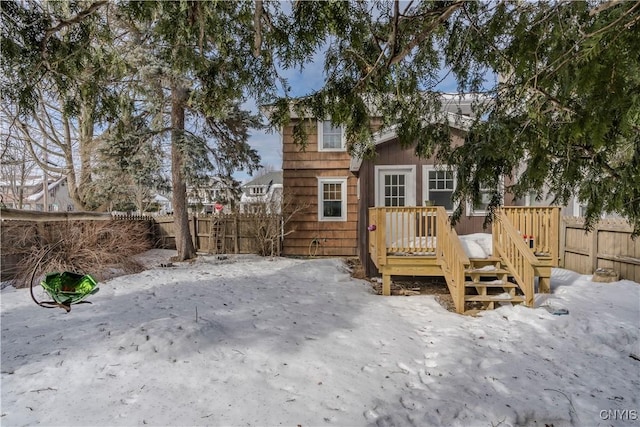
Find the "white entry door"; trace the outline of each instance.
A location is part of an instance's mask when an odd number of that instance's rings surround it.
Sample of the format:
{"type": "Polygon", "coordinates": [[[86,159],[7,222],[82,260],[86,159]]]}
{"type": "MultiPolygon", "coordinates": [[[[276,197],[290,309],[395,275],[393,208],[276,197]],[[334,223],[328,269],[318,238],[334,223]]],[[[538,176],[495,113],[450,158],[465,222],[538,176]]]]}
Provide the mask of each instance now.
{"type": "MultiPolygon", "coordinates": [[[[416,206],[416,165],[410,165],[408,166],[376,166],[375,171],[375,183],[376,207],[395,207],[416,206]]],[[[395,212],[391,212],[386,214],[386,239],[387,247],[398,245],[399,246],[405,246],[402,241],[415,234],[413,216],[406,213],[395,212]]]]}

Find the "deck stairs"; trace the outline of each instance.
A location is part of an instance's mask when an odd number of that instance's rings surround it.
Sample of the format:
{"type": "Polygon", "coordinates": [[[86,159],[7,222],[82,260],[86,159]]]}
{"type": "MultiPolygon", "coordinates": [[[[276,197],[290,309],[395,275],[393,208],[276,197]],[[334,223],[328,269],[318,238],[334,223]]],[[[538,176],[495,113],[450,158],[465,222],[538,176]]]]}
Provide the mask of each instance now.
{"type": "Polygon", "coordinates": [[[512,305],[524,303],[525,299],[524,295],[522,291],[515,282],[509,269],[502,261],[500,257],[491,257],[487,258],[470,258],[470,265],[465,271],[465,278],[464,313],[472,315],[478,313],[479,311],[497,308],[503,305],[512,305]]]}
{"type": "Polygon", "coordinates": [[[382,295],[390,295],[391,277],[395,275],[432,276],[443,276],[451,295],[456,312],[469,314],[506,305],[522,304],[533,308],[536,283],[540,293],[550,293],[551,268],[558,265],[558,244],[560,211],[558,207],[503,207],[495,216],[492,225],[492,253],[486,258],[469,258],[465,251],[455,230],[451,226],[448,215],[442,206],[429,207],[377,207],[369,209],[369,252],[382,277],[382,295]]]}

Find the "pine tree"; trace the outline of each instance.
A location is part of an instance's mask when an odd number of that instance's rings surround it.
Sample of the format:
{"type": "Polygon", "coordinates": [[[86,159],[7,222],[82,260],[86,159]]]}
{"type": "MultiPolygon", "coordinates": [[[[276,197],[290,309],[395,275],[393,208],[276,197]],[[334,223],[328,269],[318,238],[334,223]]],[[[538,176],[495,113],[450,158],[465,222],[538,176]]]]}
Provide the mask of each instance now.
{"type": "Polygon", "coordinates": [[[267,10],[251,2],[217,2],[178,1],[174,2],[129,2],[121,9],[137,33],[143,55],[154,69],[155,95],[147,97],[148,109],[160,112],[169,111],[170,119],[166,126],[170,133],[171,157],[171,177],[176,234],[177,260],[186,260],[196,256],[189,229],[186,186],[198,182],[204,172],[214,173],[228,181],[236,170],[245,169],[250,172],[259,166],[259,156],[248,144],[248,128],[259,126],[259,120],[238,107],[248,94],[259,98],[274,92],[277,75],[271,55],[271,31],[261,29],[259,38],[253,28],[255,20],[267,19],[267,10]],[[262,18],[257,17],[255,6],[262,14],[262,18]]]}

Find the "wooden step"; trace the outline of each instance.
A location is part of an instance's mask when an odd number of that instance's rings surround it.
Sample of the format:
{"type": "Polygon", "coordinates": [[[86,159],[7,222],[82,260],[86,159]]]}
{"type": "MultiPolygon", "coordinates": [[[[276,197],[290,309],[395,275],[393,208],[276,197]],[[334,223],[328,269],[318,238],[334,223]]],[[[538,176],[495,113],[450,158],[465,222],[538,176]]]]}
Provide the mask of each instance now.
{"type": "Polygon", "coordinates": [[[469,281],[465,282],[465,287],[476,287],[499,288],[516,288],[519,286],[511,282],[500,281],[498,284],[498,281],[486,282],[476,282],[469,281]]]}
{"type": "Polygon", "coordinates": [[[501,258],[500,257],[496,257],[490,256],[491,257],[483,258],[469,258],[470,262],[477,262],[481,263],[492,262],[497,262],[501,261],[501,258]]]}
{"type": "Polygon", "coordinates": [[[467,302],[507,302],[512,303],[516,302],[518,303],[526,301],[523,296],[511,296],[507,299],[501,295],[466,295],[464,299],[467,302]]]}
{"type": "Polygon", "coordinates": [[[495,276],[501,274],[509,274],[509,271],[502,269],[485,270],[479,269],[468,269],[464,271],[466,275],[471,275],[471,274],[475,275],[484,276],[495,276]]]}

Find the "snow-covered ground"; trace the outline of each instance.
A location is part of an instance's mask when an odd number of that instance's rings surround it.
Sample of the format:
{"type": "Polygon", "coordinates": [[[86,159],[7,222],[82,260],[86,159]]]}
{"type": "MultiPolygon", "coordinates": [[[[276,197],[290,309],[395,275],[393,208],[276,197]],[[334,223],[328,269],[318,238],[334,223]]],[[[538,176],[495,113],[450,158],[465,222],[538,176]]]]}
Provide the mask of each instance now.
{"type": "Polygon", "coordinates": [[[1,426],[44,425],[81,426],[151,425],[276,426],[454,425],[463,426],[577,426],[640,425],[640,332],[640,285],[627,280],[605,285],[565,270],[554,270],[551,296],[537,295],[537,304],[568,309],[569,315],[553,315],[544,308],[504,307],[472,318],[445,311],[431,296],[383,297],[372,294],[368,282],[352,279],[344,264],[338,259],[265,259],[252,256],[231,256],[224,260],[202,255],[194,264],[182,263],[165,269],[159,266],[173,252],[149,251],[150,270],[100,283],[101,290],[91,298],[93,305],[75,305],[70,313],[35,306],[27,289],[5,288],[1,294],[1,426]]]}

